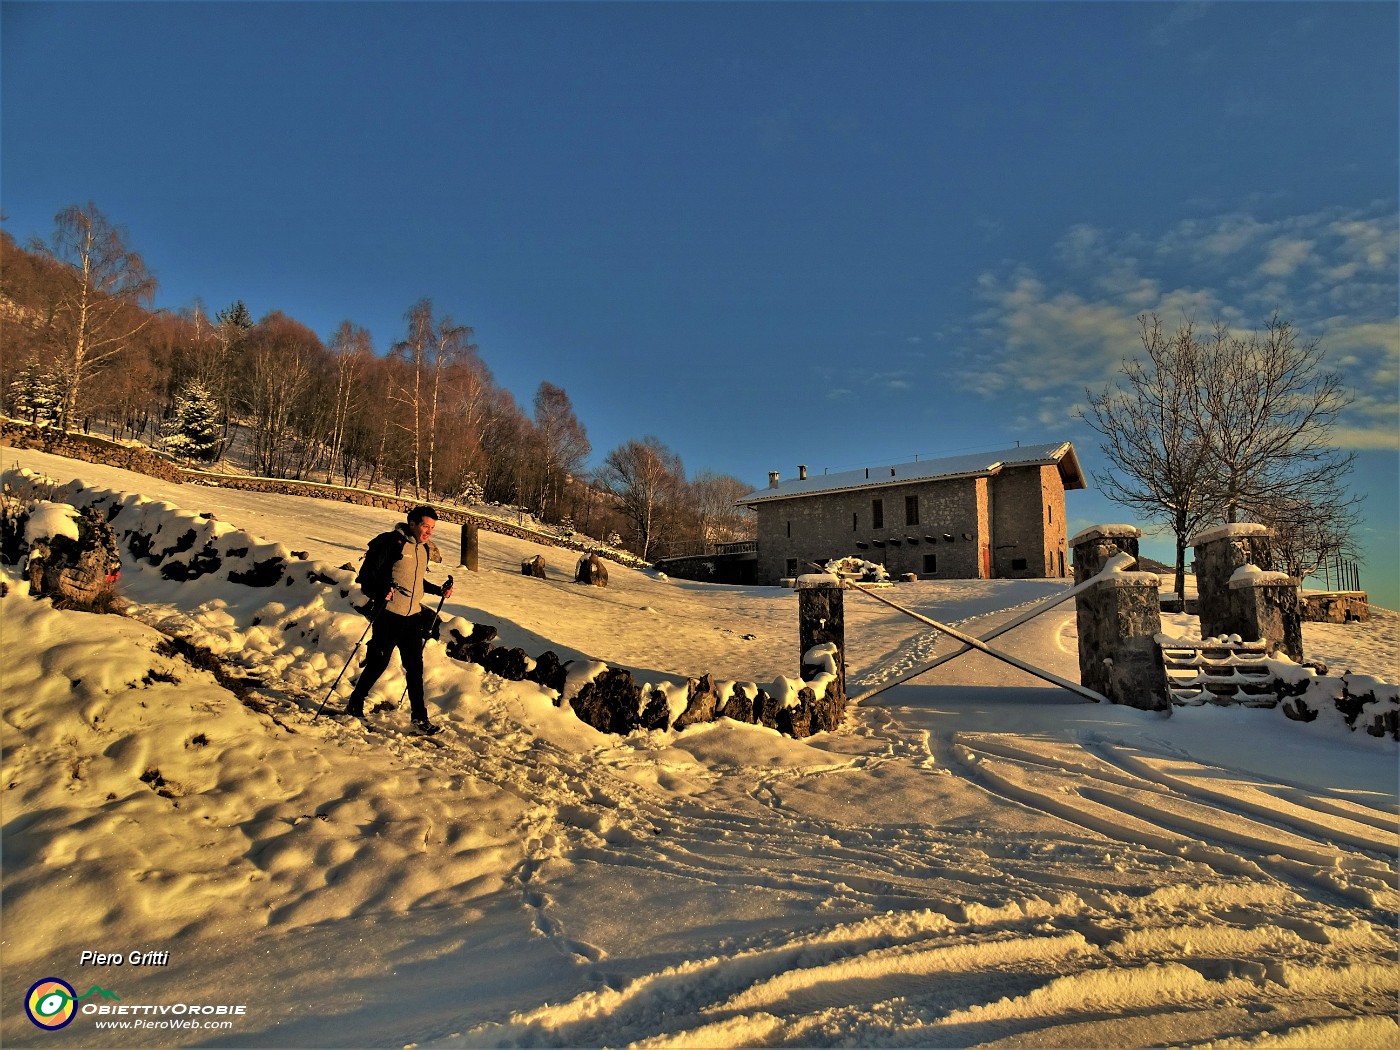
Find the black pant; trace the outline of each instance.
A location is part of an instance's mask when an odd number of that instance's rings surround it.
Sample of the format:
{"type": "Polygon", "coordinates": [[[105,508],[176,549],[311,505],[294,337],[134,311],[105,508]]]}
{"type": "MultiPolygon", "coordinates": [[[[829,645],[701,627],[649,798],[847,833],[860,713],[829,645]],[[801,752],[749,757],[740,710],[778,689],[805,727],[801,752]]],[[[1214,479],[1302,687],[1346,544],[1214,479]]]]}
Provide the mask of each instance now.
{"type": "Polygon", "coordinates": [[[398,649],[407,683],[412,719],[427,720],[427,714],[424,699],[422,653],[424,641],[419,617],[399,615],[386,610],[379,613],[375,620],[367,655],[359,679],[347,703],[347,710],[353,713],[362,712],[365,699],[377,680],[386,669],[394,649],[398,649]]]}

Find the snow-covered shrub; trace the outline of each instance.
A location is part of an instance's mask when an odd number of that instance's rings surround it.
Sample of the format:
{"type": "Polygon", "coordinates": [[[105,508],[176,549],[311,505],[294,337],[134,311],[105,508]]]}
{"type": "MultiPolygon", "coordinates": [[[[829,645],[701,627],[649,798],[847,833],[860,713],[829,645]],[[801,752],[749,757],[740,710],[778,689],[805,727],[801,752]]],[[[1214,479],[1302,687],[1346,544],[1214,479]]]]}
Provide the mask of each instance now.
{"type": "Polygon", "coordinates": [[[883,565],[865,560],[855,556],[847,556],[829,561],[824,567],[826,571],[845,579],[852,579],[862,583],[890,583],[889,573],[883,565]]]}
{"type": "Polygon", "coordinates": [[[471,505],[482,505],[485,501],[485,491],[484,486],[476,474],[473,472],[466,474],[456,495],[456,501],[462,504],[471,505]]]}

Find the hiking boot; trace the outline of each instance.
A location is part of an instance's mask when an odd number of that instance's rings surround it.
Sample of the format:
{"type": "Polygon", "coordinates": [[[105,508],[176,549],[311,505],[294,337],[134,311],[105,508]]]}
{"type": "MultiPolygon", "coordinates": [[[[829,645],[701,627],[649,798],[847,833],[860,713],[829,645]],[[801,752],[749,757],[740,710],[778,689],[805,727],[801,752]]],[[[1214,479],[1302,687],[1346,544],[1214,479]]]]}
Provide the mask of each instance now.
{"type": "Polygon", "coordinates": [[[416,718],[412,720],[411,725],[414,732],[420,735],[429,736],[439,732],[440,727],[430,721],[426,718],[418,719],[416,718]]]}
{"type": "Polygon", "coordinates": [[[343,711],[344,714],[353,717],[362,719],[365,717],[364,712],[364,706],[365,698],[353,692],[346,700],[343,711]]]}

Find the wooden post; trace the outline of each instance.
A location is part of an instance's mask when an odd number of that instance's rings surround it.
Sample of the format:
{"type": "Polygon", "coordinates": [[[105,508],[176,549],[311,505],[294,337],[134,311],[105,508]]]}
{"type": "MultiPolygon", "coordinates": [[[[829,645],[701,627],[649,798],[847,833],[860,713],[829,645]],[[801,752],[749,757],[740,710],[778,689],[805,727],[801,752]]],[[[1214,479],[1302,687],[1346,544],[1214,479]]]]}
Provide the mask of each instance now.
{"type": "Polygon", "coordinates": [[[464,566],[470,571],[478,572],[478,525],[474,520],[462,523],[460,564],[464,566]]]}
{"type": "Polygon", "coordinates": [[[804,655],[817,644],[830,643],[836,646],[834,661],[841,697],[845,696],[844,594],[836,578],[813,575],[799,578],[798,587],[799,611],[799,676],[806,681],[819,671],[802,662],[804,655]]]}

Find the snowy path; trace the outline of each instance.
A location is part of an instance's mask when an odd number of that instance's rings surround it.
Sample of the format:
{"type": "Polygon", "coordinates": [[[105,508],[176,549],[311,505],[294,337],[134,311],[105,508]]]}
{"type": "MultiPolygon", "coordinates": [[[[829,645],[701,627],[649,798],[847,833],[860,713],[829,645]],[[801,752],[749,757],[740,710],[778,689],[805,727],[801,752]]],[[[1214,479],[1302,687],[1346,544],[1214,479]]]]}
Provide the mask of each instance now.
{"type": "MultiPolygon", "coordinates": [[[[231,1034],[98,1031],[84,1018],[64,1032],[76,1046],[973,1045],[1397,1045],[1397,758],[1392,744],[1312,733],[1271,711],[1188,709],[1169,717],[1084,702],[975,653],[852,711],[846,731],[800,742],[732,723],[612,739],[585,727],[534,686],[507,684],[429,650],[429,688],[445,728],[433,744],[310,718],[362,626],[328,600],[172,584],[133,568],[122,579],[142,618],[220,646],[233,668],[265,678],[246,703],[162,648],[162,636],[136,620],[57,612],[12,590],[0,603],[6,653],[4,688],[4,1045],[41,1046],[55,1038],[30,1027],[15,1003],[44,974],[105,981],[129,1002],[243,1001],[250,1013],[231,1034]],[[170,950],[168,971],[78,971],[77,952],[97,946],[170,950]]],[[[504,634],[670,676],[693,669],[764,682],[795,663],[795,611],[790,593],[681,584],[618,568],[607,593],[529,580],[511,571],[534,546],[485,536],[487,570],[464,584],[447,611],[500,623],[504,634]]],[[[149,492],[338,565],[388,516],[354,508],[199,489],[149,492]]],[[[953,644],[882,607],[847,596],[854,682],[884,682],[953,644]]],[[[899,587],[900,600],[980,634],[1060,584],[1033,581],[899,587]]],[[[1005,638],[1048,669],[1074,676],[1072,607],[1062,607],[1005,638]]],[[[1365,662],[1386,651],[1400,618],[1382,616],[1366,627],[1325,633],[1331,654],[1365,662]]],[[[150,479],[6,449],[26,465],[128,491],[150,479]]],[[[403,680],[390,673],[380,693],[396,699],[403,680]]]]}

